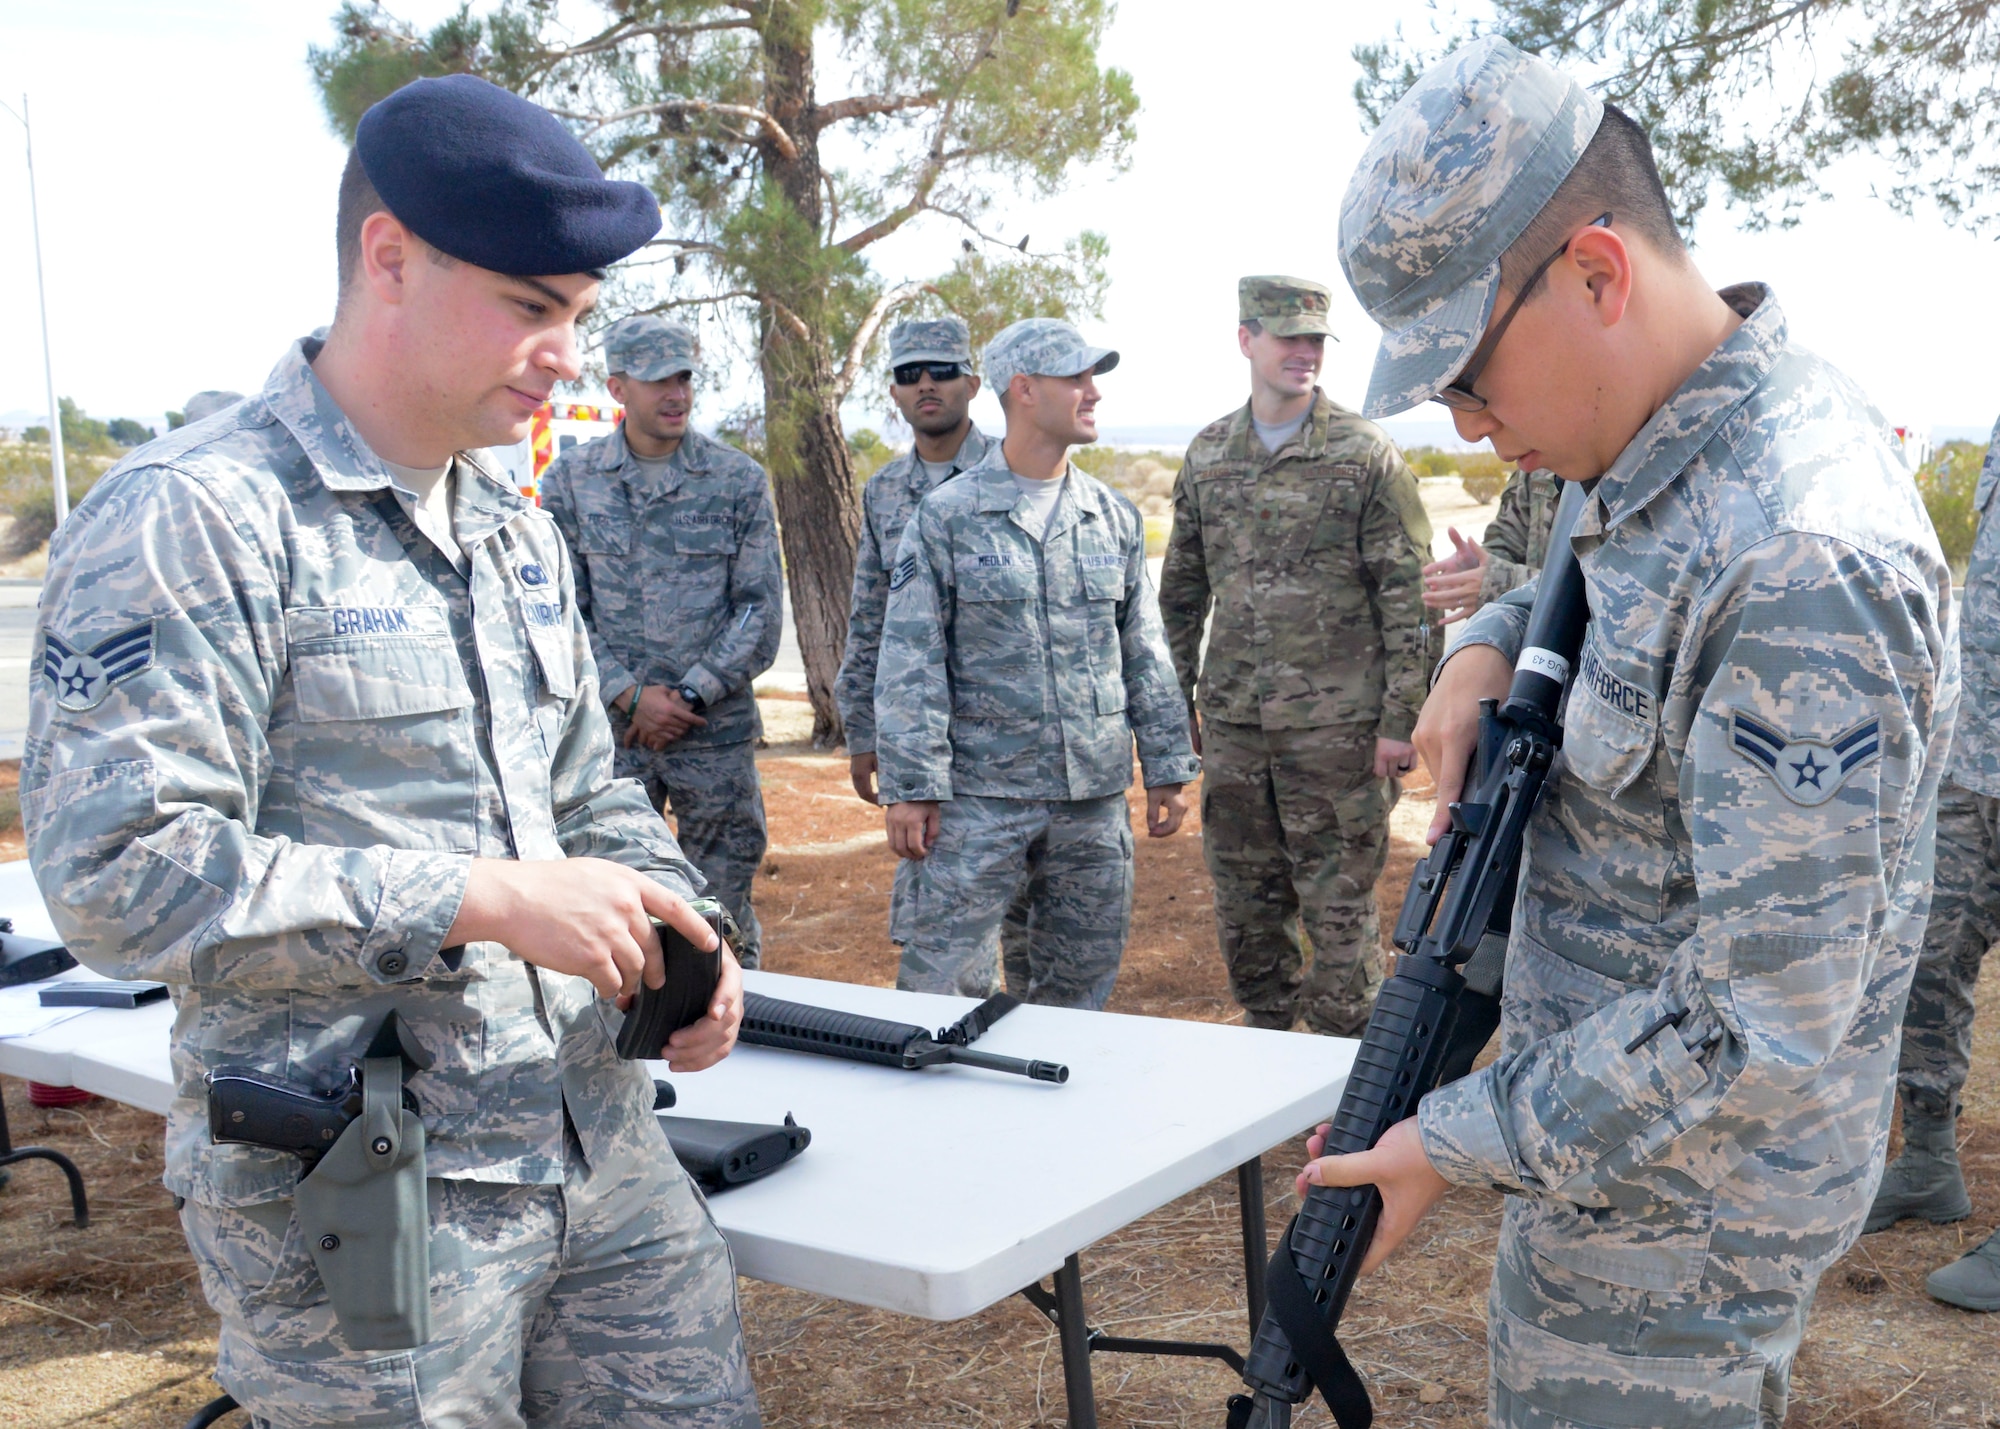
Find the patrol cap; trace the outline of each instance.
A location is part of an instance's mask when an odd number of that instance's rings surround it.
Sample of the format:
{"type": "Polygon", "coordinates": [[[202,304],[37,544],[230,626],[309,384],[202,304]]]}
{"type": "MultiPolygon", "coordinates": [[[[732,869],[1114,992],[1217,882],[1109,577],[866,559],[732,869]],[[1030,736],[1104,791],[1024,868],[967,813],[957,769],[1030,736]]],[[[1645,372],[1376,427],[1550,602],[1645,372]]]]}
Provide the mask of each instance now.
{"type": "Polygon", "coordinates": [[[183,415],[186,423],[191,424],[225,409],[243,399],[243,393],[219,389],[207,389],[190,396],[184,404],[183,415]]]}
{"type": "Polygon", "coordinates": [[[1074,377],[1085,372],[1098,373],[1111,371],[1119,362],[1118,351],[1088,346],[1075,326],[1055,318],[1029,318],[1014,323],[1001,330],[987,345],[984,355],[985,379],[998,391],[1006,391],[1014,374],[1074,377]]]}
{"type": "Polygon", "coordinates": [[[931,319],[911,319],[898,322],[892,330],[889,342],[889,364],[892,368],[919,362],[956,362],[970,369],[972,358],[969,328],[963,320],[954,315],[931,319]]]}
{"type": "Polygon", "coordinates": [[[599,271],[643,246],[661,227],[659,203],[644,185],[607,180],[584,146],[548,110],[477,77],[461,74],[416,80],[368,108],[356,129],[355,152],[372,186],[394,216],[440,252],[493,271],[522,277],[599,271]]]}
{"type": "Polygon", "coordinates": [[[1310,280],[1281,275],[1256,275],[1240,278],[1238,286],[1239,322],[1257,321],[1267,332],[1280,337],[1316,335],[1334,337],[1328,321],[1332,294],[1327,286],[1310,280]]]}
{"type": "Polygon", "coordinates": [[[1363,410],[1372,419],[1402,411],[1427,400],[1453,379],[1471,356],[1492,314],[1502,254],[1539,214],[1584,153],[1602,120],[1603,103],[1574,78],[1494,35],[1458,48],[1421,77],[1387,114],[1370,141],[1342,199],[1339,234],[1341,263],[1356,297],[1383,331],[1363,410]]]}
{"type": "Polygon", "coordinates": [[[659,381],[680,373],[699,374],[699,345],[695,333],[685,325],[642,313],[621,320],[607,330],[604,340],[607,371],[642,381],[659,381]]]}

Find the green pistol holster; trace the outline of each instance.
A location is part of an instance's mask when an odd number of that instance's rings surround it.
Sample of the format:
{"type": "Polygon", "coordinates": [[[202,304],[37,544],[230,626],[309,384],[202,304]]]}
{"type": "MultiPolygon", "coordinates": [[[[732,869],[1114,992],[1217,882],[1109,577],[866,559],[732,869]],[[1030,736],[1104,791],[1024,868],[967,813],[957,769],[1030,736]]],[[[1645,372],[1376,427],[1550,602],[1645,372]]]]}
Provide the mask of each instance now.
{"type": "Polygon", "coordinates": [[[419,1114],[404,1106],[403,1080],[411,1071],[429,1066],[431,1060],[391,1010],[375,1034],[361,1060],[363,1110],[296,1187],[295,1208],[298,1224],[329,1295],[344,1340],[352,1350],[404,1350],[426,1343],[431,1335],[429,1295],[429,1232],[425,1164],[425,1131],[419,1114]]]}

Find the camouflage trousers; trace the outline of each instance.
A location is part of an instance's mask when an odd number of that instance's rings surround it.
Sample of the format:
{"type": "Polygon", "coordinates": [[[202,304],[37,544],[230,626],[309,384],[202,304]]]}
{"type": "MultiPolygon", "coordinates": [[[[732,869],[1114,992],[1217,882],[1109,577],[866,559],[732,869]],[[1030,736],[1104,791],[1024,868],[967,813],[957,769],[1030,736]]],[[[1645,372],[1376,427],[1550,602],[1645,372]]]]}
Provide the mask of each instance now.
{"type": "Polygon", "coordinates": [[[217,1379],[263,1429],[419,1429],[752,1429],[762,1423],[742,1341],[731,1254],[693,1186],[659,1137],[658,1153],[642,1152],[621,1177],[594,1176],[571,1132],[563,1185],[517,1185],[434,1179],[429,1181],[432,1340],[412,1351],[347,1350],[313,1261],[302,1242],[289,1200],[230,1208],[186,1202],[181,1219],[209,1301],[221,1317],[217,1379]]]}
{"type": "Polygon", "coordinates": [[[1389,812],[1399,795],[1397,784],[1374,777],[1374,727],[1348,724],[1290,731],[1204,720],[1201,807],[1204,852],[1214,885],[1218,933],[1234,996],[1253,1025],[1289,1029],[1302,1013],[1309,1029],[1322,1034],[1358,1036],[1368,1019],[1382,976],[1374,889],[1387,860],[1389,812]],[[1311,969],[1305,970],[1300,925],[1312,947],[1311,969]]]}
{"type": "MultiPolygon", "coordinates": [[[[909,941],[919,861],[898,859],[893,875],[889,917],[890,940],[899,947],[909,941]]],[[[998,932],[999,953],[1004,964],[1026,966],[1029,910],[1025,883],[1007,909],[998,932]]]]}
{"type": "MultiPolygon", "coordinates": [[[[728,744],[652,750],[618,747],[615,774],[642,779],[654,806],[671,815],[680,849],[708,882],[708,892],[722,902],[742,929],[742,945],[734,950],[745,969],[760,966],[761,928],[752,905],[754,880],[769,844],[753,740],[728,744]]],[[[614,732],[621,740],[624,732],[614,711],[614,732]]]]}
{"type": "Polygon", "coordinates": [[[1639,1290],[1586,1278],[1533,1253],[1516,1226],[1519,1198],[1510,1198],[1489,1295],[1488,1336],[1490,1360],[1488,1424],[1499,1429],[1651,1429],[1655,1426],[1685,1426],[1689,1429],[1779,1429],[1785,1419],[1789,1378],[1816,1286],[1711,1297],[1639,1290]]]}
{"type": "Polygon", "coordinates": [[[1903,1099],[1936,1117],[1956,1113],[1969,1070],[1974,1016],[1973,993],[1987,949],[2000,938],[2000,799],[1975,793],[1946,778],[1942,783],[1937,804],[1936,866],[1932,904],[1904,1018],[1898,1080],[1903,1099]]]}
{"type": "Polygon", "coordinates": [[[985,997],[997,990],[996,943],[1003,920],[1020,915],[1019,933],[1010,933],[1001,962],[1008,992],[1028,1003],[1102,1009],[1113,989],[1130,927],[1133,878],[1133,840],[1126,797],[1121,793],[1090,800],[1028,800],[964,796],[942,803],[939,834],[929,856],[916,864],[897,985],[900,989],[985,997]]]}

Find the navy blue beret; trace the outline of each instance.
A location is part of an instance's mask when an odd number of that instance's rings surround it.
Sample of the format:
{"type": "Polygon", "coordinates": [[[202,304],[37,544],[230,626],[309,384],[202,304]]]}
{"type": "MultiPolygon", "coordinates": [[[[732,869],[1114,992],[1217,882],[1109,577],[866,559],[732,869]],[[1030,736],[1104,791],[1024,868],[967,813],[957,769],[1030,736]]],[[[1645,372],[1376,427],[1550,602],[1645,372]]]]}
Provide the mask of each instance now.
{"type": "Polygon", "coordinates": [[[660,230],[661,216],[657,199],[641,184],[607,180],[588,152],[560,120],[539,106],[472,75],[417,80],[368,108],[358,125],[355,148],[367,177],[390,211],[428,244],[448,255],[490,270],[516,276],[559,275],[602,269],[640,248],[660,230]]]}

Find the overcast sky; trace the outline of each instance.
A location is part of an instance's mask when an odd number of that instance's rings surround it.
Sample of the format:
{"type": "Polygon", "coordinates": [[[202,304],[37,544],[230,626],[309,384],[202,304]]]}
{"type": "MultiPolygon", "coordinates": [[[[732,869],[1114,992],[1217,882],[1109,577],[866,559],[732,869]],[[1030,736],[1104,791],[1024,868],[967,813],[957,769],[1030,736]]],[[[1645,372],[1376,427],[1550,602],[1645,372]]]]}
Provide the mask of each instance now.
{"type": "MultiPolygon", "coordinates": [[[[325,321],[331,310],[333,197],[344,150],[328,133],[304,64],[306,44],[328,39],[329,0],[0,0],[0,99],[32,104],[57,388],[94,414],[154,420],[202,387],[256,388],[290,340],[325,321]]],[[[1047,248],[1083,226],[1109,234],[1113,280],[1105,316],[1085,329],[1125,357],[1105,382],[1100,422],[1110,432],[1194,427],[1241,403],[1246,379],[1234,342],[1234,280],[1245,272],[1299,272],[1331,283],[1337,295],[1325,385],[1338,399],[1359,401],[1375,334],[1340,282],[1335,243],[1338,202],[1363,142],[1351,103],[1351,48],[1422,8],[1408,0],[1363,6],[1322,0],[1127,0],[1103,57],[1132,71],[1143,105],[1132,167],[1120,177],[1091,174],[1054,203],[1002,205],[993,226],[1047,248]]],[[[2000,404],[1987,335],[2000,329],[2000,247],[1929,218],[1900,219],[1870,195],[1871,166],[1857,162],[1830,177],[1838,199],[1811,209],[1798,229],[1761,235],[1742,234],[1717,204],[1695,236],[1698,263],[1717,284],[1754,277],[1774,283],[1798,337],[1856,377],[1894,422],[1952,435],[1988,429],[2000,404]]],[[[20,127],[0,114],[0,269],[11,279],[0,339],[0,424],[46,410],[20,127]]],[[[958,240],[948,221],[936,220],[879,254],[892,281],[937,270],[958,240]]],[[[445,0],[391,0],[390,10],[424,23],[456,7],[445,0]]],[[[1440,430],[1434,423],[1402,433],[1419,440],[1440,430]]],[[[733,395],[711,396],[711,416],[733,395]]]]}

